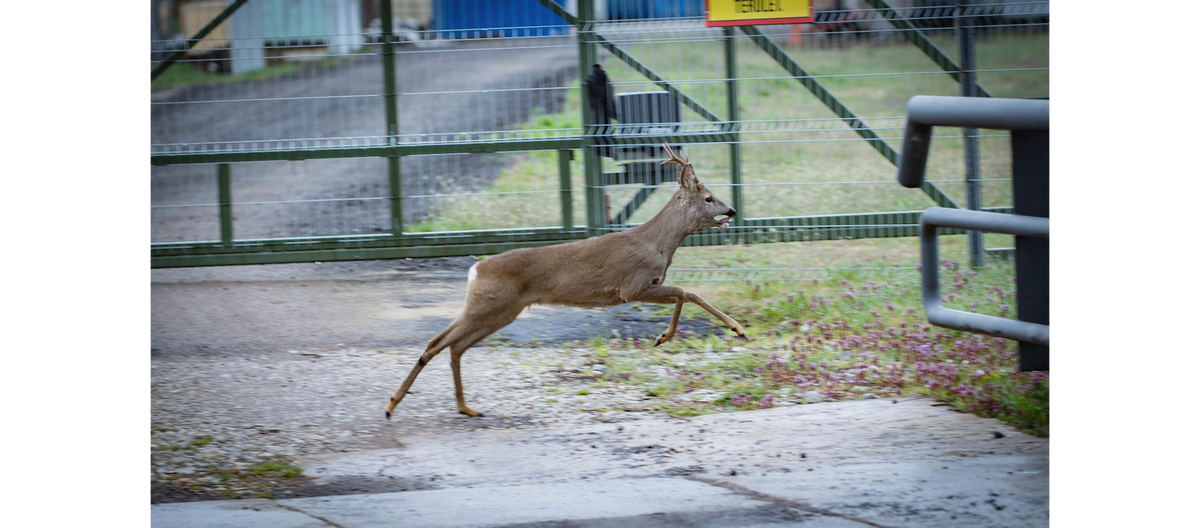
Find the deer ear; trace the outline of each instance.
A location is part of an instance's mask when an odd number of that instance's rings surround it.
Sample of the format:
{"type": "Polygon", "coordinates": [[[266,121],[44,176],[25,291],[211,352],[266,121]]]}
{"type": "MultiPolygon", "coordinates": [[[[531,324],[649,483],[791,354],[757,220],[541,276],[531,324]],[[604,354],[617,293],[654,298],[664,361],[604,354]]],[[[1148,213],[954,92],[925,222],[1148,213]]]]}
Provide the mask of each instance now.
{"type": "Polygon", "coordinates": [[[660,164],[674,163],[680,165],[680,170],[678,178],[681,187],[687,190],[695,190],[699,185],[693,168],[688,160],[679,158],[671,149],[665,142],[662,146],[670,158],[660,164]]]}
{"type": "Polygon", "coordinates": [[[678,180],[681,187],[688,190],[696,190],[699,183],[692,166],[689,164],[682,164],[678,176],[678,180]]]}

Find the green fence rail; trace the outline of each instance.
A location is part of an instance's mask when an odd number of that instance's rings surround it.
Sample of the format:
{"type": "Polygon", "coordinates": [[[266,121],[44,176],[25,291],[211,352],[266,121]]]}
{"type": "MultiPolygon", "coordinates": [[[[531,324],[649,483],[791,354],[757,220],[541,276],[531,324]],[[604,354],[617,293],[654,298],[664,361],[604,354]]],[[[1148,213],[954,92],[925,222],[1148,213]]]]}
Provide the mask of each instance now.
{"type": "MultiPolygon", "coordinates": [[[[607,172],[596,146],[603,129],[586,102],[586,72],[605,59],[640,75],[640,81],[623,81],[623,87],[644,82],[670,94],[696,117],[678,129],[607,137],[608,145],[728,145],[729,202],[744,214],[745,147],[791,141],[761,131],[750,132],[742,110],[749,99],[738,92],[758,80],[740,60],[760,51],[821,103],[842,125],[830,131],[852,133],[894,167],[900,156],[889,142],[896,139],[895,126],[879,128],[867,124],[874,118],[861,117],[821,79],[838,79],[801,65],[805,56],[792,53],[778,40],[789,38],[751,26],[724,30],[695,41],[719,43],[722,78],[712,80],[665,73],[622,42],[655,30],[654,21],[595,21],[593,0],[578,0],[578,15],[551,0],[537,0],[573,32],[566,36],[541,29],[544,42],[567,38],[578,51],[577,85],[562,88],[579,94],[580,124],[569,131],[517,130],[463,134],[405,134],[399,108],[407,72],[397,66],[400,46],[408,53],[444,53],[450,65],[458,48],[423,48],[393,24],[392,2],[379,2],[380,30],[364,48],[375,47],[379,58],[384,112],[379,116],[386,134],[362,140],[360,146],[335,139],[295,140],[287,139],[184,142],[154,145],[150,159],[153,167],[198,165],[215,166],[217,234],[213,239],[151,242],[152,268],[425,257],[493,254],[515,248],[555,244],[628,228],[638,208],[655,197],[655,190],[669,182],[658,176],[635,178],[621,172],[607,172]],[[555,152],[561,220],[552,226],[424,232],[405,226],[403,162],[408,157],[543,152],[555,152]],[[290,237],[240,237],[234,226],[240,208],[236,190],[243,168],[265,162],[296,162],[358,158],[385,159],[389,227],[381,233],[290,237]],[[641,183],[624,205],[607,203],[616,187],[641,183]],[[572,187],[572,163],[581,160],[583,188],[572,187]],[[720,100],[694,89],[705,82],[720,86],[720,100]],[[574,197],[582,192],[584,224],[577,225],[574,197]],[[711,108],[725,108],[723,118],[711,108]],[[603,35],[614,31],[620,38],[603,35]],[[615,204],[615,215],[606,211],[615,204]]],[[[918,236],[919,206],[912,210],[772,217],[740,214],[729,229],[688,236],[683,245],[695,246],[918,236]]],[[[957,82],[962,71],[935,43],[898,10],[881,0],[869,0],[877,16],[957,82]]],[[[186,63],[185,53],[247,1],[234,2],[177,51],[155,65],[152,80],[172,65],[186,63]]],[[[954,199],[932,182],[922,187],[931,205],[958,207],[954,199]]],[[[877,30],[864,26],[841,33],[849,37],[877,30]]],[[[198,105],[226,102],[201,100],[176,103],[198,105]]],[[[992,95],[975,83],[976,96],[992,95]]],[[[283,82],[292,74],[280,67],[283,82]]],[[[812,33],[807,38],[822,38],[828,34],[812,33]]],[[[1004,205],[983,210],[1005,211],[1004,205]]]]}

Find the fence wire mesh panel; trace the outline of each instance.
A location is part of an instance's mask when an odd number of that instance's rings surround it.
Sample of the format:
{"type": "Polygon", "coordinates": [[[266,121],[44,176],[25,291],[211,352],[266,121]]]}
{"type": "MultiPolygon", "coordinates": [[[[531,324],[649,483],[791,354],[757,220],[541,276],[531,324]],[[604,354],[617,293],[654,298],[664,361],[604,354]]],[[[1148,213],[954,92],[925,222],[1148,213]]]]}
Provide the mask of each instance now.
{"type": "MultiPolygon", "coordinates": [[[[968,207],[975,184],[980,208],[1005,212],[1012,205],[1009,136],[1004,131],[936,129],[929,158],[926,189],[903,189],[895,179],[908,99],[916,95],[963,95],[1024,98],[1049,96],[1049,2],[1019,2],[813,1],[815,23],[728,28],[706,27],[703,0],[422,0],[200,0],[151,2],[156,34],[151,44],[152,263],[155,267],[483,254],[577,239],[632,227],[655,215],[677,186],[672,171],[658,166],[664,141],[691,158],[699,177],[739,213],[730,229],[691,236],[685,245],[718,247],[757,242],[802,241],[823,255],[831,240],[915,237],[918,212],[930,206],[968,207]],[[977,170],[968,171],[967,141],[978,145],[977,170]]],[[[804,281],[823,265],[797,263],[741,270],[673,269],[674,280],[739,280],[742,276],[804,281]]],[[[986,248],[1011,247],[1011,237],[986,235],[986,248]]]]}

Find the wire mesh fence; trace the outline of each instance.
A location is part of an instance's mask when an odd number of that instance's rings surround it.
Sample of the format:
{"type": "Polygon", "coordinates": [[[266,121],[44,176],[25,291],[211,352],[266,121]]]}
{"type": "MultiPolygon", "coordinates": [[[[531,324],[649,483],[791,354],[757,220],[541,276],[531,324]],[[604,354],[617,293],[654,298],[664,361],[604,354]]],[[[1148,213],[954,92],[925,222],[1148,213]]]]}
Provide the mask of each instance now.
{"type": "MultiPolygon", "coordinates": [[[[1048,2],[970,3],[963,7],[931,2],[814,2],[815,23],[729,29],[705,27],[703,1],[420,1],[248,0],[183,54],[193,31],[240,2],[152,2],[161,36],[152,42],[152,68],[162,70],[151,82],[152,248],[156,257],[190,256],[171,265],[256,262],[252,259],[205,260],[205,255],[313,249],[268,261],[485,253],[621,230],[649,219],[667,201],[675,185],[666,172],[647,176],[635,156],[611,156],[613,135],[626,151],[642,150],[648,160],[663,140],[683,147],[703,181],[730,203],[736,193],[740,220],[724,234],[695,239],[702,244],[912,235],[916,212],[945,200],[962,207],[968,202],[962,130],[937,129],[926,174],[942,197],[902,188],[894,180],[907,100],[915,95],[961,95],[963,83],[945,61],[961,61],[959,45],[965,30],[973,37],[975,82],[992,97],[1048,97],[1048,2]],[[667,91],[680,108],[676,122],[599,122],[583,84],[595,64],[607,75],[614,101],[634,101],[632,94],[667,91]],[[407,253],[336,252],[356,248],[410,247],[407,253]],[[795,228],[792,238],[763,236],[764,232],[795,228]],[[226,189],[218,176],[224,165],[229,173],[226,189]]],[[[980,152],[977,178],[983,209],[1002,210],[1012,204],[1008,133],[980,130],[974,136],[980,152]]],[[[704,270],[680,270],[677,280],[717,280],[704,270]]],[[[806,267],[754,271],[783,280],[806,267]]],[[[1003,236],[986,236],[987,247],[1012,246],[1003,236]]]]}

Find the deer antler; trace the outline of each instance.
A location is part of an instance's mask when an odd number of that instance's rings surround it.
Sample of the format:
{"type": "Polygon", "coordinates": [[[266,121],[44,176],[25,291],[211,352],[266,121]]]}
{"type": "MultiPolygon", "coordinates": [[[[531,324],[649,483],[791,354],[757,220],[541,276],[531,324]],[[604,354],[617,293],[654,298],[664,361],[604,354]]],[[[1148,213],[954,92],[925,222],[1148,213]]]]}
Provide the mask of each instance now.
{"type": "Polygon", "coordinates": [[[663,147],[671,158],[659,163],[662,165],[669,163],[675,163],[681,166],[680,177],[681,184],[684,184],[685,180],[690,177],[695,183],[695,188],[699,190],[704,190],[704,185],[695,176],[694,168],[690,164],[689,158],[679,158],[666,143],[663,143],[663,147]]]}
{"type": "Polygon", "coordinates": [[[659,165],[673,162],[678,164],[684,167],[690,165],[689,159],[683,158],[679,158],[666,143],[663,143],[663,147],[666,151],[670,158],[660,163],[659,165]]]}

